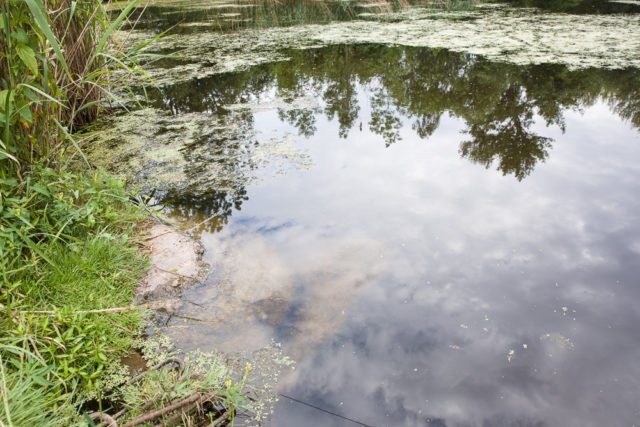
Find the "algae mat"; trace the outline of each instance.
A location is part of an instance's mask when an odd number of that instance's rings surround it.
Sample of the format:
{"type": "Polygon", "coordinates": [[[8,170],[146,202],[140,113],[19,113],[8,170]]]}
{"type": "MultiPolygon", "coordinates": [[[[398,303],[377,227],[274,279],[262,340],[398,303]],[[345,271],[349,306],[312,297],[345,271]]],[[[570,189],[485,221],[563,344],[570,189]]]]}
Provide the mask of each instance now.
{"type": "MultiPolygon", "coordinates": [[[[543,13],[535,9],[516,9],[498,6],[484,7],[468,12],[435,12],[429,9],[412,8],[399,13],[363,15],[361,20],[320,25],[307,25],[259,30],[245,30],[227,34],[211,31],[205,31],[189,35],[169,34],[154,45],[154,50],[177,52],[179,59],[168,66],[147,68],[153,78],[159,85],[167,85],[220,73],[246,69],[254,65],[288,59],[282,50],[296,48],[301,49],[338,44],[373,43],[380,44],[440,48],[483,56],[489,59],[525,65],[547,63],[565,64],[572,69],[594,67],[619,69],[640,66],[640,15],[574,15],[555,13],[543,13]]],[[[134,39],[141,40],[149,36],[147,32],[139,32],[134,39]]]]}

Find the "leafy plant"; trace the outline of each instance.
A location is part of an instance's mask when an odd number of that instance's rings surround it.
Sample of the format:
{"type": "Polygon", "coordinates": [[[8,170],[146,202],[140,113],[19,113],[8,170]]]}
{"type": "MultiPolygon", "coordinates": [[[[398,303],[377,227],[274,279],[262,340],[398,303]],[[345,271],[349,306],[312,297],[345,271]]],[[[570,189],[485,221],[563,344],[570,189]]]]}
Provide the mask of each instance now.
{"type": "Polygon", "coordinates": [[[129,1],[114,20],[109,20],[102,2],[98,0],[77,1],[67,0],[1,0],[0,8],[0,179],[21,178],[26,168],[37,161],[53,161],[70,148],[81,154],[78,144],[71,135],[77,129],[95,119],[105,100],[117,101],[111,88],[126,86],[126,82],[132,73],[138,72],[137,59],[143,45],[124,51],[111,45],[110,39],[136,5],[137,0],[129,1]]]}
{"type": "Polygon", "coordinates": [[[31,425],[44,426],[60,426],[69,425],[75,417],[75,410],[71,403],[69,394],[61,393],[51,393],[55,388],[55,384],[46,378],[50,375],[51,368],[43,363],[34,354],[16,347],[0,344],[0,395],[2,399],[0,406],[0,425],[15,426],[31,425]],[[3,358],[1,353],[8,353],[15,357],[9,359],[9,365],[3,358]]]}
{"type": "Polygon", "coordinates": [[[135,227],[146,215],[143,209],[132,204],[121,182],[97,173],[92,177],[85,177],[63,166],[58,170],[38,166],[32,167],[21,183],[14,179],[0,180],[0,357],[2,361],[3,385],[9,399],[0,415],[0,421],[7,425],[48,425],[44,418],[59,421],[67,416],[57,415],[62,404],[74,415],[81,397],[95,389],[106,371],[130,348],[143,320],[143,312],[132,310],[103,314],[100,309],[129,305],[146,264],[145,259],[137,254],[136,241],[131,238],[135,227]],[[33,415],[33,422],[17,423],[15,414],[20,414],[26,419],[33,415]]]}

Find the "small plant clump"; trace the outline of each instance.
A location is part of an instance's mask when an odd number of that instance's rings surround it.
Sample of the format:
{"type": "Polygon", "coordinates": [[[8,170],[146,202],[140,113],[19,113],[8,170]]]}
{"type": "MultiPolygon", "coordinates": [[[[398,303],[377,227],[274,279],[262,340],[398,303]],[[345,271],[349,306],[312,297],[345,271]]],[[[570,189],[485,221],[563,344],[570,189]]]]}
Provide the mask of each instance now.
{"type": "Polygon", "coordinates": [[[194,425],[234,425],[237,418],[241,418],[245,426],[247,422],[257,425],[270,414],[272,405],[276,401],[273,387],[283,366],[292,366],[293,361],[283,356],[279,345],[274,344],[256,353],[248,360],[218,353],[208,353],[197,350],[181,355],[175,350],[169,339],[162,335],[154,334],[151,338],[139,340],[138,348],[150,369],[131,378],[120,370],[115,370],[106,376],[101,389],[107,393],[109,406],[97,414],[108,417],[113,424],[130,426],[160,423],[165,426],[194,425]]]}

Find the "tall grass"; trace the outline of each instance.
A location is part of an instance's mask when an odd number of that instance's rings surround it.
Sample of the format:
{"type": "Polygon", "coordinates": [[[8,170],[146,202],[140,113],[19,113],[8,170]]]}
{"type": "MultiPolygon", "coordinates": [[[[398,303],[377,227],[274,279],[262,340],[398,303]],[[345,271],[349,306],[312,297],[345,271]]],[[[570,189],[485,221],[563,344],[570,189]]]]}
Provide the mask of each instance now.
{"type": "Polygon", "coordinates": [[[105,12],[105,5],[99,0],[74,1],[70,0],[0,0],[0,179],[22,178],[23,172],[32,164],[39,161],[53,162],[70,147],[80,150],[71,135],[75,130],[96,118],[103,101],[112,98],[110,87],[123,84],[115,78],[114,68],[134,72],[136,49],[126,52],[115,52],[109,48],[109,40],[135,6],[136,0],[129,2],[116,19],[109,21],[105,12]]]}

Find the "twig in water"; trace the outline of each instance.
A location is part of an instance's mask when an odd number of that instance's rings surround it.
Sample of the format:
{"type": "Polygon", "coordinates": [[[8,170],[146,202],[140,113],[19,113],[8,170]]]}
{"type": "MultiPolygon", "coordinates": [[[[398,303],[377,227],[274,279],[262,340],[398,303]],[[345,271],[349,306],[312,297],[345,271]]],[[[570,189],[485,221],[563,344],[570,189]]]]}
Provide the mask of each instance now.
{"type": "Polygon", "coordinates": [[[186,230],[182,231],[172,229],[161,233],[144,238],[145,241],[152,240],[161,236],[173,233],[182,233],[186,234],[191,232],[200,226],[210,221],[219,216],[218,214],[215,214],[211,216],[193,226],[186,230]]]}
{"type": "Polygon", "coordinates": [[[180,233],[176,230],[171,229],[162,233],[144,238],[145,241],[152,240],[162,236],[165,235],[173,233],[180,233]]]}
{"type": "MultiPolygon", "coordinates": [[[[136,310],[139,309],[152,309],[162,305],[162,304],[167,302],[167,300],[162,301],[154,301],[139,305],[134,305],[110,308],[101,309],[85,310],[79,310],[72,312],[75,314],[110,314],[136,310]]],[[[37,310],[35,311],[14,311],[15,313],[24,314],[31,314],[54,315],[59,313],[58,311],[50,310],[37,310]]],[[[43,339],[46,337],[42,337],[43,339]]]]}
{"type": "Polygon", "coordinates": [[[215,214],[198,223],[192,227],[186,230],[185,233],[188,233],[194,230],[200,226],[208,222],[217,217],[218,217],[218,214],[215,214]]]}
{"type": "Polygon", "coordinates": [[[108,427],[118,427],[118,425],[114,418],[105,413],[99,412],[94,412],[90,414],[88,416],[94,420],[98,420],[100,424],[99,425],[105,424],[108,427]]]}
{"type": "Polygon", "coordinates": [[[194,280],[199,280],[195,277],[186,275],[172,271],[161,268],[156,265],[152,265],[154,266],[151,268],[155,268],[161,271],[172,274],[182,277],[188,278],[194,280]]]}
{"type": "Polygon", "coordinates": [[[137,417],[124,424],[123,427],[133,427],[153,420],[176,410],[195,404],[200,404],[212,399],[216,396],[216,392],[212,392],[205,394],[197,393],[187,398],[162,408],[137,417]]]}

